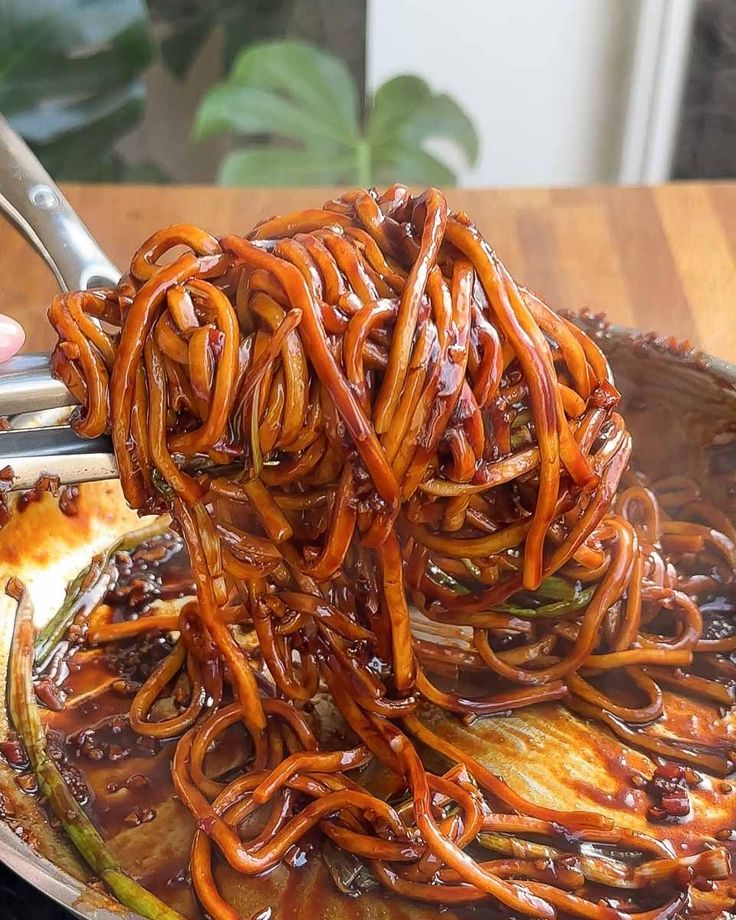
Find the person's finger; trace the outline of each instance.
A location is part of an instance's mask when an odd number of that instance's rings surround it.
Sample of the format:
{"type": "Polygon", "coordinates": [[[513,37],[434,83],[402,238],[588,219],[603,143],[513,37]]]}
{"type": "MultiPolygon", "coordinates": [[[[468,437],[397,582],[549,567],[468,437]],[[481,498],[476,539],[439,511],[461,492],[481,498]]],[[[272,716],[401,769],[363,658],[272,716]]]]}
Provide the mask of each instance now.
{"type": "Polygon", "coordinates": [[[22,346],[25,340],[25,333],[22,326],[15,320],[7,315],[0,314],[0,362],[4,362],[14,355],[22,346]]]}

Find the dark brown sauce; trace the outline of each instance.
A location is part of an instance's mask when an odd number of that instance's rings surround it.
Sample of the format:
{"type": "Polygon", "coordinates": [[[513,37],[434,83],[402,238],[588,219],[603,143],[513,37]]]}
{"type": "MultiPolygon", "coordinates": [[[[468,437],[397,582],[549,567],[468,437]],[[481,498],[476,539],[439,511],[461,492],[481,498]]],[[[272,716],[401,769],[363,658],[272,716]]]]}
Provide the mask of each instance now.
{"type": "MultiPolygon", "coordinates": [[[[50,746],[78,798],[123,865],[144,886],[192,920],[203,917],[192,891],[187,864],[194,826],[188,811],[177,799],[169,770],[176,741],[163,742],[135,735],[128,723],[127,714],[132,696],[154,666],[172,647],[164,635],[151,634],[143,639],[75,652],[67,661],[68,673],[59,686],[67,703],[61,711],[44,710],[50,746]]],[[[218,859],[215,872],[222,892],[248,916],[314,917],[314,898],[326,906],[320,916],[382,916],[390,902],[390,916],[438,916],[438,910],[388,896],[380,891],[356,900],[338,892],[320,857],[318,840],[311,851],[259,878],[243,878],[218,859]]],[[[180,544],[173,547],[161,539],[143,547],[129,559],[123,556],[118,583],[105,600],[115,611],[114,620],[145,616],[152,601],[179,596],[189,588],[187,561],[180,544]]],[[[616,779],[612,790],[592,782],[576,781],[580,799],[605,809],[645,814],[660,803],[651,776],[641,773],[640,758],[635,755],[608,759],[605,772],[616,779]]],[[[681,706],[674,694],[660,730],[681,735],[696,730],[713,739],[723,736],[717,707],[688,699],[681,706]]],[[[682,854],[699,852],[706,841],[715,842],[712,829],[699,828],[689,813],[650,830],[654,835],[668,838],[682,854]]],[[[249,755],[246,734],[234,727],[215,764],[207,763],[210,774],[222,777],[249,755]]],[[[607,676],[604,690],[624,705],[641,702],[621,674],[613,673],[607,676]]],[[[697,793],[701,800],[719,801],[732,794],[723,781],[697,776],[697,793]]],[[[723,834],[715,839],[736,850],[736,844],[723,834]]],[[[662,892],[653,891],[645,898],[655,904],[662,892]]],[[[474,911],[488,917],[487,904],[474,911]]],[[[589,887],[585,895],[600,894],[589,887]]]]}
{"type": "MultiPolygon", "coordinates": [[[[134,691],[171,647],[165,636],[153,634],[143,639],[87,650],[77,650],[67,661],[68,673],[59,687],[67,704],[59,711],[43,709],[50,749],[79,800],[123,866],[143,886],[192,920],[200,920],[204,916],[193,894],[188,867],[194,823],[187,809],[178,801],[169,769],[177,741],[160,741],[139,736],[129,727],[127,714],[134,691]]],[[[319,839],[313,840],[310,854],[301,848],[292,854],[291,865],[282,864],[264,876],[246,879],[218,860],[214,871],[222,892],[245,916],[313,918],[315,902],[321,905],[319,916],[384,916],[390,899],[392,918],[436,916],[437,912],[379,892],[360,902],[338,891],[319,855],[319,839]]],[[[146,615],[151,603],[159,599],[177,597],[192,590],[185,551],[159,538],[132,554],[130,561],[123,555],[118,582],[104,601],[114,609],[113,621],[146,615]]],[[[249,750],[245,733],[235,726],[218,747],[216,763],[207,763],[209,773],[223,777],[243,761],[249,750]]]]}
{"type": "MultiPolygon", "coordinates": [[[[94,651],[78,651],[68,662],[69,671],[60,686],[67,703],[61,711],[44,710],[51,744],[69,777],[76,777],[78,797],[126,869],[147,888],[192,920],[202,918],[188,875],[189,850],[194,828],[189,812],[177,801],[169,770],[175,742],[154,742],[136,736],[127,723],[127,711],[135,689],[170,647],[166,637],[157,636],[94,651]]],[[[715,403],[710,414],[704,412],[696,390],[688,395],[685,377],[673,396],[669,383],[644,389],[656,343],[634,341],[635,349],[621,347],[616,374],[624,392],[623,409],[634,435],[637,465],[656,476],[674,472],[672,458],[677,456],[677,470],[695,477],[711,491],[711,499],[728,512],[736,513],[736,422],[715,403]]],[[[608,810],[652,817],[667,796],[688,802],[671,820],[651,820],[647,832],[670,841],[678,854],[694,853],[716,843],[725,844],[736,858],[736,778],[720,779],[684,770],[660,776],[642,769],[645,760],[634,751],[622,755],[620,745],[612,743],[595,752],[612,781],[612,788],[577,779],[573,784],[580,801],[608,810]],[[723,819],[700,820],[698,813],[723,814],[723,819]]],[[[337,891],[316,845],[315,851],[291,866],[283,864],[261,877],[244,879],[219,860],[214,870],[222,894],[246,917],[272,918],[359,917],[452,917],[454,913],[387,896],[381,891],[353,899],[337,891]]],[[[193,590],[187,560],[179,541],[156,541],[120,563],[120,580],[107,599],[118,619],[143,615],[154,599],[180,597],[193,590]]],[[[725,751],[736,750],[736,727],[717,705],[668,693],[666,715],[649,731],[723,745],[725,751]]],[[[703,614],[710,637],[724,637],[736,629],[734,597],[732,593],[708,599],[703,614]]],[[[736,882],[732,877],[700,900],[690,918],[725,916],[722,908],[736,882]]],[[[624,705],[640,702],[621,673],[608,675],[604,690],[624,705]]],[[[244,757],[246,738],[234,731],[223,757],[222,769],[244,757]]],[[[621,907],[632,907],[624,890],[612,901],[612,891],[587,885],[585,896],[606,898],[621,907]]],[[[724,683],[736,682],[736,664],[731,673],[703,674],[724,683]]],[[[694,355],[686,371],[697,376],[702,371],[702,361],[694,355]]],[[[475,915],[493,916],[494,910],[484,903],[475,915]]],[[[651,891],[652,904],[662,903],[661,891],[651,891]]],[[[539,707],[553,719],[559,707],[539,707]]],[[[644,904],[637,893],[638,910],[644,904]]]]}

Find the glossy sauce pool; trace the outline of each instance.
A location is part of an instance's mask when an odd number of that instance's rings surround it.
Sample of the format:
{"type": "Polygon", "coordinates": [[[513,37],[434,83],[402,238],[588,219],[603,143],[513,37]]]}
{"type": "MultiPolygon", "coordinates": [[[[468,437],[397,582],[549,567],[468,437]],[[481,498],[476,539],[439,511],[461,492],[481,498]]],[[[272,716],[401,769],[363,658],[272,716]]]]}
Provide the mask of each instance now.
{"type": "MultiPolygon", "coordinates": [[[[128,725],[127,712],[134,693],[156,664],[171,650],[171,642],[159,633],[142,639],[79,651],[65,659],[66,675],[60,685],[65,704],[61,710],[44,709],[44,718],[49,730],[49,746],[78,797],[124,867],[149,890],[193,920],[203,915],[191,891],[188,864],[194,823],[175,793],[169,769],[177,741],[160,741],[136,735],[128,725]]],[[[724,814],[736,810],[736,788],[728,781],[700,775],[686,792],[699,806],[681,819],[649,822],[647,817],[658,800],[648,775],[652,767],[635,748],[622,758],[619,744],[607,752],[598,744],[598,756],[606,755],[590,779],[568,775],[568,791],[583,807],[611,814],[640,814],[649,833],[670,840],[681,855],[698,852],[709,842],[724,844],[735,849],[724,814]],[[693,816],[705,810],[712,816],[704,822],[693,816]]],[[[339,892],[319,855],[320,839],[315,835],[290,851],[289,862],[258,878],[239,876],[218,859],[215,875],[222,892],[246,917],[314,917],[315,898],[321,906],[319,916],[439,916],[438,910],[376,891],[356,899],[339,892]]],[[[177,597],[191,591],[186,557],[179,541],[171,535],[142,546],[125,560],[116,588],[106,599],[118,619],[144,614],[150,602],[176,602],[177,597]]],[[[731,729],[716,706],[689,699],[681,706],[672,694],[661,730],[725,738],[731,729]]],[[[207,771],[223,779],[250,755],[250,745],[245,732],[235,725],[207,771]]],[[[518,719],[478,719],[471,729],[492,756],[503,739],[493,734],[513,727],[518,719]]],[[[623,702],[636,700],[621,674],[611,674],[606,690],[623,702]]],[[[558,705],[535,706],[537,720],[567,725],[558,705]]],[[[463,913],[492,917],[488,904],[463,913]]],[[[612,891],[587,888],[586,895],[611,896],[612,891]]],[[[722,606],[732,612],[732,598],[724,598],[722,606]]],[[[661,892],[652,892],[653,902],[661,901],[661,892]]],[[[565,744],[559,744],[558,755],[564,758],[565,744]]],[[[448,719],[447,732],[455,730],[448,719]]]]}

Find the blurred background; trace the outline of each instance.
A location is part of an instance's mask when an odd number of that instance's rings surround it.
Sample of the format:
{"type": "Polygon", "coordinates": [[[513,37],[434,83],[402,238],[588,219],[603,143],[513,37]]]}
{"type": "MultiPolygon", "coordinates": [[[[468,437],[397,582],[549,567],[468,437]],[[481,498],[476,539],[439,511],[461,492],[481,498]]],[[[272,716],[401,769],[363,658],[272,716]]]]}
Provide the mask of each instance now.
{"type": "Polygon", "coordinates": [[[468,186],[516,186],[655,183],[668,179],[736,176],[736,0],[383,0],[0,0],[0,108],[59,180],[254,185],[337,185],[394,180],[468,186]]]}

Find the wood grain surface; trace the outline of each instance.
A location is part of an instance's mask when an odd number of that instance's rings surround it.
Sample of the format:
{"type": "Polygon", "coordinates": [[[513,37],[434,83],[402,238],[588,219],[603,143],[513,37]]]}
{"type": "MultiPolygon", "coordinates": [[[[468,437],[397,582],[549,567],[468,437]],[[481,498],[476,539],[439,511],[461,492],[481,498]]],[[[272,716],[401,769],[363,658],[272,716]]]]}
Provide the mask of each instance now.
{"type": "MultiPolygon", "coordinates": [[[[616,188],[472,190],[454,189],[447,194],[452,208],[467,210],[512,272],[521,281],[541,294],[552,306],[605,312],[613,321],[689,341],[706,352],[736,361],[736,183],[681,183],[652,188],[616,188]]],[[[228,189],[204,187],[102,186],[67,185],[65,192],[102,246],[122,268],[127,265],[134,250],[154,230],[174,222],[194,222],[216,235],[247,231],[258,219],[321,203],[334,192],[323,189],[228,189]]],[[[49,349],[53,339],[44,315],[55,284],[42,262],[9,226],[0,225],[0,310],[22,320],[28,332],[27,350],[49,349]]]]}

